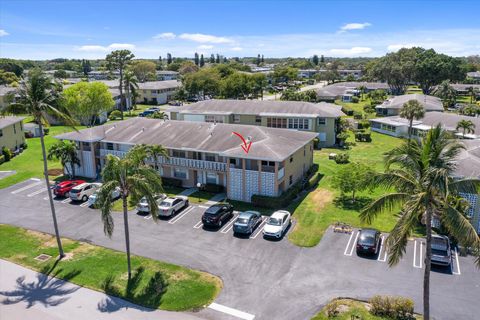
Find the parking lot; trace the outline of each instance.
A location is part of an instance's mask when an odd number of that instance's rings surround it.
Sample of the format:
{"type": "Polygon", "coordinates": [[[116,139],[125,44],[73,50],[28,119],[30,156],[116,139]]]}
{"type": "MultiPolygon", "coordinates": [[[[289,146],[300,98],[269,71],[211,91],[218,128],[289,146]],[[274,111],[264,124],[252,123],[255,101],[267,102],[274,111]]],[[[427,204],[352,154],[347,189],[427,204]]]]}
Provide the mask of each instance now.
{"type": "MultiPolygon", "coordinates": [[[[291,244],[285,236],[279,240],[264,240],[260,231],[266,218],[250,237],[233,237],[232,224],[237,214],[219,229],[204,229],[201,223],[201,217],[207,206],[191,205],[170,219],[161,219],[155,224],[150,215],[142,216],[133,211],[129,213],[130,223],[131,249],[135,254],[203,270],[222,277],[224,287],[215,303],[196,314],[207,319],[309,319],[329,300],[338,296],[345,296],[366,299],[376,294],[388,294],[408,296],[414,299],[417,310],[421,312],[422,300],[423,262],[425,247],[422,239],[412,239],[409,243],[405,255],[398,265],[389,268],[384,244],[376,257],[358,257],[355,251],[358,229],[350,234],[335,233],[328,229],[319,244],[312,248],[300,248],[291,244]]],[[[480,306],[477,302],[480,291],[480,271],[475,268],[472,257],[462,257],[453,252],[453,269],[435,268],[431,275],[431,305],[433,316],[437,319],[474,319],[480,312],[480,306]]],[[[48,197],[43,182],[38,179],[26,181],[0,191],[0,222],[24,227],[30,229],[53,233],[48,197]]],[[[84,203],[73,203],[68,199],[55,199],[60,231],[63,236],[124,251],[123,223],[121,213],[113,213],[116,228],[111,239],[105,236],[98,210],[89,208],[84,203]]],[[[295,221],[286,233],[294,229],[295,221]]]]}

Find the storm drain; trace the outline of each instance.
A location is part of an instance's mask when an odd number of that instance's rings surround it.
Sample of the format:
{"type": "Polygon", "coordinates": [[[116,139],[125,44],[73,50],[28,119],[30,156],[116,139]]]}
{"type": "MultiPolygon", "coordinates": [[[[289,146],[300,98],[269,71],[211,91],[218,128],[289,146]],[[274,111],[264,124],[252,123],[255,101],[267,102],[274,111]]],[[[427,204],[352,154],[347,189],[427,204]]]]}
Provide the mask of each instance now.
{"type": "Polygon", "coordinates": [[[46,254],[41,254],[33,259],[36,259],[34,260],[42,261],[42,262],[46,261],[51,258],[51,256],[46,254]]]}

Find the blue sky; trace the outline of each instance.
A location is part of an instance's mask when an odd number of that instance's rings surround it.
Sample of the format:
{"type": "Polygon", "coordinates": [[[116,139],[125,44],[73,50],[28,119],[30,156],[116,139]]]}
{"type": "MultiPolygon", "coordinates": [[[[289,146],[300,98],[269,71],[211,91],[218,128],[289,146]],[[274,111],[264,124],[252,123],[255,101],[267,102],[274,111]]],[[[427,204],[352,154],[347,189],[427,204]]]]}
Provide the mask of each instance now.
{"type": "Polygon", "coordinates": [[[255,56],[259,53],[269,57],[308,57],[314,54],[329,56],[379,56],[402,47],[421,46],[456,56],[480,54],[480,1],[256,1],[39,1],[0,0],[0,57],[33,59],[70,58],[102,58],[110,51],[122,48],[131,49],[138,58],[156,58],[169,52],[176,56],[193,56],[194,51],[205,54],[218,53],[228,56],[255,56]]]}

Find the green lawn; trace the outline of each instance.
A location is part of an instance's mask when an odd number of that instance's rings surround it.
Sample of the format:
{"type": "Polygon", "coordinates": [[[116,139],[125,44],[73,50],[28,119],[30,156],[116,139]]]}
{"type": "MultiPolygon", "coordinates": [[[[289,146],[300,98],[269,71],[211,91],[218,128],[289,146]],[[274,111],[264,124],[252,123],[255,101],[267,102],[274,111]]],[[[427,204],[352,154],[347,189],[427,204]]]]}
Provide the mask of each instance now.
{"type": "MultiPolygon", "coordinates": [[[[333,160],[327,159],[330,152],[339,153],[338,149],[326,149],[316,151],[314,155],[314,162],[319,164],[319,172],[324,175],[316,189],[311,192],[299,203],[294,203],[288,207],[297,222],[293,232],[289,234],[289,239],[296,245],[309,247],[314,246],[318,243],[328,226],[337,221],[345,222],[357,227],[365,226],[359,220],[359,211],[369,201],[386,191],[378,189],[371,192],[366,191],[358,194],[357,201],[352,204],[349,199],[345,200],[340,199],[340,192],[331,186],[332,178],[341,165],[336,164],[333,160]]],[[[379,171],[383,170],[383,154],[398,145],[401,141],[400,139],[372,132],[372,143],[358,143],[347,151],[350,155],[350,161],[357,161],[368,165],[375,170],[379,171]]],[[[371,226],[383,231],[390,231],[394,225],[396,220],[392,214],[380,214],[371,226]]]]}
{"type": "Polygon", "coordinates": [[[365,97],[365,98],[356,103],[350,102],[352,103],[343,102],[340,100],[336,100],[335,103],[336,104],[346,108],[349,109],[353,110],[354,112],[358,112],[363,114],[365,115],[367,119],[373,118],[377,117],[376,116],[375,112],[371,113],[365,113],[364,111],[364,107],[371,104],[371,99],[365,97]]]}
{"type": "MultiPolygon", "coordinates": [[[[31,138],[26,140],[28,147],[23,153],[9,161],[0,165],[0,170],[4,171],[11,170],[15,170],[16,174],[7,177],[0,180],[0,189],[7,187],[33,177],[37,177],[39,178],[43,177],[43,164],[40,140],[40,138],[31,138]]],[[[51,145],[58,141],[54,136],[65,132],[72,131],[72,128],[63,126],[51,126],[50,129],[49,135],[45,136],[45,142],[47,151],[51,145]]],[[[48,169],[61,168],[59,161],[48,161],[48,169]]],[[[84,127],[76,127],[80,129],[84,127]]]]}
{"type": "Polygon", "coordinates": [[[223,285],[219,278],[210,274],[175,265],[137,256],[132,256],[132,280],[128,283],[125,253],[104,248],[68,239],[63,239],[64,248],[67,256],[57,263],[53,257],[44,263],[33,259],[43,253],[55,257],[57,253],[54,236],[5,225],[0,225],[0,231],[2,238],[0,245],[0,258],[22,265],[34,270],[62,279],[69,281],[78,285],[117,296],[140,305],[152,308],[175,311],[190,310],[201,308],[211,303],[219,293],[223,285]]]}

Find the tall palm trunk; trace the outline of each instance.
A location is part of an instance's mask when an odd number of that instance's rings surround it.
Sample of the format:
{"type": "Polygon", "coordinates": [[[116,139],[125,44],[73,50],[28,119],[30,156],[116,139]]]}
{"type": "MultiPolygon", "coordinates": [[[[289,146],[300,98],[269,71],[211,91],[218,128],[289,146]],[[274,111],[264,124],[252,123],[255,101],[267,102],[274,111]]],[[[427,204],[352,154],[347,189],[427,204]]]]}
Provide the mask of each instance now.
{"type": "Polygon", "coordinates": [[[124,120],[124,110],[125,98],[123,94],[123,71],[121,67],[120,69],[119,87],[120,95],[120,106],[121,116],[121,120],[124,120]]]}
{"type": "Polygon", "coordinates": [[[124,195],[122,195],[123,208],[124,220],[125,235],[126,247],[127,258],[128,272],[128,279],[130,282],[131,276],[131,267],[130,250],[129,231],[128,216],[127,197],[124,195]]]}
{"type": "Polygon", "coordinates": [[[428,204],[426,211],[426,244],[425,267],[423,286],[423,320],[430,320],[430,305],[429,301],[430,291],[430,279],[431,265],[432,251],[431,247],[432,231],[432,226],[431,228],[432,220],[432,209],[428,204]]]}
{"type": "Polygon", "coordinates": [[[408,143],[412,142],[411,141],[412,131],[413,123],[413,119],[409,119],[408,137],[408,143]]]}
{"type": "Polygon", "coordinates": [[[59,253],[59,257],[62,258],[64,257],[64,253],[59,233],[58,226],[53,198],[49,180],[48,175],[47,157],[45,145],[44,138],[43,126],[41,122],[41,119],[37,119],[38,124],[39,122],[40,137],[42,153],[44,170],[44,176],[47,189],[52,216],[54,227],[55,234],[57,242],[59,253]]]}

